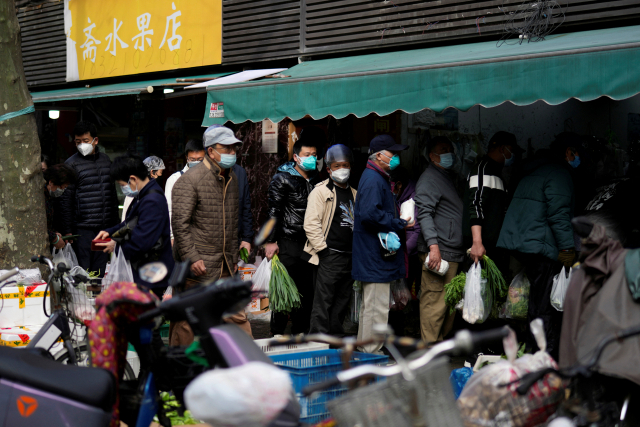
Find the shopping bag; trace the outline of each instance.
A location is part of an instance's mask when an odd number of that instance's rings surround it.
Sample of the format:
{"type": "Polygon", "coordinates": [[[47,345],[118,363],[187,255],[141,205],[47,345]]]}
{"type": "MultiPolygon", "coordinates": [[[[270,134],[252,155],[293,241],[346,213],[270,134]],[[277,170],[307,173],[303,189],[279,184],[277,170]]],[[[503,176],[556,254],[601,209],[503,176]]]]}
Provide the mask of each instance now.
{"type": "Polygon", "coordinates": [[[259,293],[259,296],[254,296],[257,298],[266,298],[269,294],[269,284],[271,277],[272,270],[271,265],[271,260],[264,259],[260,264],[254,274],[252,280],[253,285],[251,291],[259,293]]]}
{"type": "Polygon", "coordinates": [[[529,302],[530,282],[523,269],[522,271],[515,276],[510,285],[508,295],[504,307],[504,317],[514,319],[526,319],[527,315],[529,302]]]}
{"type": "Polygon", "coordinates": [[[359,323],[359,318],[361,310],[362,299],[363,295],[362,290],[362,283],[359,281],[355,281],[353,285],[352,303],[350,310],[350,316],[351,322],[355,324],[359,323]]]}
{"type": "Polygon", "coordinates": [[[111,284],[118,282],[133,282],[133,276],[130,264],[128,260],[126,260],[121,248],[118,248],[117,256],[113,257],[111,263],[108,274],[106,274],[102,282],[104,292],[111,284]]]}
{"type": "Polygon", "coordinates": [[[52,253],[52,262],[56,267],[59,263],[63,263],[70,269],[71,269],[79,265],[75,253],[72,248],[71,244],[67,244],[61,249],[53,248],[52,253]]]}
{"type": "Polygon", "coordinates": [[[481,270],[480,263],[474,263],[469,270],[466,276],[465,287],[463,311],[463,319],[469,323],[474,324],[479,323],[483,323],[489,316],[493,302],[493,299],[487,285],[487,280],[481,277],[481,270]]]}
{"type": "Polygon", "coordinates": [[[391,295],[393,303],[390,307],[390,309],[395,310],[403,310],[411,299],[411,293],[406,283],[406,279],[402,279],[391,282],[391,295]]]}
{"type": "Polygon", "coordinates": [[[569,273],[570,274],[566,275],[565,267],[563,267],[561,272],[554,277],[552,291],[550,297],[550,301],[552,306],[558,311],[563,311],[563,307],[567,289],[571,279],[572,269],[570,269],[569,273]]]}

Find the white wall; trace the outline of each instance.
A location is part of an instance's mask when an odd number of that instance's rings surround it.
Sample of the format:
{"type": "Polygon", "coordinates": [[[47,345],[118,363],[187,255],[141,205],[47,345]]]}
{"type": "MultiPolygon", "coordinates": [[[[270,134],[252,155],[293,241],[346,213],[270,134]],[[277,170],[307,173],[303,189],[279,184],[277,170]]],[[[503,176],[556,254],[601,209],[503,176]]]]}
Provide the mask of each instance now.
{"type": "Polygon", "coordinates": [[[486,108],[478,106],[472,107],[468,112],[459,112],[458,120],[460,133],[475,134],[481,132],[484,137],[485,147],[489,139],[496,131],[503,130],[515,134],[521,147],[526,149],[529,137],[534,150],[545,147],[554,139],[554,135],[564,131],[572,131],[582,135],[594,135],[605,139],[610,128],[614,133],[618,142],[622,147],[626,147],[627,141],[627,126],[629,113],[640,114],[640,94],[620,102],[604,97],[588,102],[582,102],[572,98],[564,103],[553,107],[540,100],[528,106],[516,106],[508,102],[493,108],[486,108]]]}

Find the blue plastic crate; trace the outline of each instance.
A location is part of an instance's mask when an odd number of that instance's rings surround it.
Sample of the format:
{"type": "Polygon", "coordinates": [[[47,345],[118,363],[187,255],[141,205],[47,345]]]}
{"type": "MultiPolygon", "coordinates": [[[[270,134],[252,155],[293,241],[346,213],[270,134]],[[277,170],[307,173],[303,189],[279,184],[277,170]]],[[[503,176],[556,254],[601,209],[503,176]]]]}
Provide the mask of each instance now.
{"type": "MultiPolygon", "coordinates": [[[[308,397],[302,396],[302,390],[308,385],[318,383],[332,378],[343,369],[340,350],[320,350],[316,351],[294,353],[270,356],[274,363],[284,370],[288,371],[291,377],[295,391],[301,406],[301,422],[312,424],[321,421],[329,416],[326,406],[327,402],[345,393],[348,389],[340,384],[308,397]]],[[[367,364],[386,365],[389,357],[382,355],[376,355],[354,352],[351,358],[351,367],[367,364]]]]}

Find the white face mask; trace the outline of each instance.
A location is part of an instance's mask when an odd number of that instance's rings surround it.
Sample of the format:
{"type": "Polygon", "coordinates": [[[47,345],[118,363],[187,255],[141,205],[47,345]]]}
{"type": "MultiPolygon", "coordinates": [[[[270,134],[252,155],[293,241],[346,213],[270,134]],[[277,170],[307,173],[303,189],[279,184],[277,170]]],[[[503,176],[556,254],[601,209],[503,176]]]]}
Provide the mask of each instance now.
{"type": "Polygon", "coordinates": [[[77,146],[78,151],[84,156],[90,155],[94,148],[93,143],[96,139],[94,138],[91,143],[82,143],[77,146]]]}
{"type": "Polygon", "coordinates": [[[342,168],[331,172],[331,178],[336,182],[340,184],[343,184],[347,182],[350,176],[350,169],[344,168],[342,168]]]}

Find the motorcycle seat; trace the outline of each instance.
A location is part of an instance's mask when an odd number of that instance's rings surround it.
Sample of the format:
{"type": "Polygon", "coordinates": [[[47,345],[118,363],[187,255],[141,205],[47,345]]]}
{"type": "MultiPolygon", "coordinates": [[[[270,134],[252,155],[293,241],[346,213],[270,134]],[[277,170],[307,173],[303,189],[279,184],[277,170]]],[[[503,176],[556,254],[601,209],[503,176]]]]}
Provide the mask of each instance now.
{"type": "Polygon", "coordinates": [[[95,407],[100,408],[107,412],[111,411],[115,402],[116,394],[116,386],[115,377],[108,371],[100,368],[84,367],[63,364],[50,359],[44,356],[35,349],[16,349],[8,347],[0,347],[0,378],[60,396],[95,407]]]}

